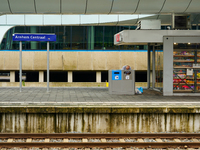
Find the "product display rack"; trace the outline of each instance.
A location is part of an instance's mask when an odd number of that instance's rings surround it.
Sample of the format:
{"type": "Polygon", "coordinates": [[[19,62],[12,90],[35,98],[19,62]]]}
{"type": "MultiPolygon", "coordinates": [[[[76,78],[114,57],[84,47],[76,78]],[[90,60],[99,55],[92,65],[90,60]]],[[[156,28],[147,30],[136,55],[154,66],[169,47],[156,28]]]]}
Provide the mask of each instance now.
{"type": "MultiPolygon", "coordinates": [[[[183,46],[185,47],[183,49],[179,48],[178,49],[174,48],[173,57],[173,92],[176,93],[200,93],[200,51],[196,48],[193,49],[191,45],[189,45],[190,49],[187,49],[188,42],[180,45],[183,46]]],[[[177,44],[176,47],[178,47],[177,44]]]]}

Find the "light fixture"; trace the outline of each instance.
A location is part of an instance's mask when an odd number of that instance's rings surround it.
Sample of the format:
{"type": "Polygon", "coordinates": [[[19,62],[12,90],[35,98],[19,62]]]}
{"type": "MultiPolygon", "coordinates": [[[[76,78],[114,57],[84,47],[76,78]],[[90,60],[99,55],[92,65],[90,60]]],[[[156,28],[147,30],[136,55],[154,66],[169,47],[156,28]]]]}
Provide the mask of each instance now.
{"type": "Polygon", "coordinates": [[[176,45],[176,43],[173,44],[176,45]]]}
{"type": "Polygon", "coordinates": [[[190,42],[187,44],[190,45],[190,42]]]}

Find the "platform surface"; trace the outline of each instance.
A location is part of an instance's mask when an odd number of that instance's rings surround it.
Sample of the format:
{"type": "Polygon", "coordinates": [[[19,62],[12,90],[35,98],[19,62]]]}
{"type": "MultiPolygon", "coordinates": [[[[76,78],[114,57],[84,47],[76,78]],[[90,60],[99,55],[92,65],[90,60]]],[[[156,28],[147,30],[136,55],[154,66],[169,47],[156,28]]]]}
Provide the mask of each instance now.
{"type": "Polygon", "coordinates": [[[169,106],[182,106],[200,107],[200,96],[164,96],[159,92],[151,90],[144,90],[144,93],[140,95],[110,95],[107,88],[51,88],[49,93],[46,88],[42,88],[36,87],[38,88],[23,88],[21,93],[18,88],[0,88],[0,107],[7,106],[97,106],[95,107],[102,106],[117,106],[117,107],[121,106],[126,107],[126,106],[130,107],[139,106],[145,107],[152,106],[159,107],[164,106],[162,107],[169,106]]]}

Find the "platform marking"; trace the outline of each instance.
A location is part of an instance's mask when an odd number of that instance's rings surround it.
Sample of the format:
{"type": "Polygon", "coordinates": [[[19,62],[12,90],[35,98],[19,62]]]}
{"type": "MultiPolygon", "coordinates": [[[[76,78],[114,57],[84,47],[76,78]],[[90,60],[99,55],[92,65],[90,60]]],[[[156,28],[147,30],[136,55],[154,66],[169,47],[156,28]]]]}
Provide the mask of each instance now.
{"type": "Polygon", "coordinates": [[[179,102],[181,101],[177,102],[117,102],[119,101],[113,102],[50,102],[46,101],[48,102],[0,102],[0,103],[4,104],[9,103],[24,103],[28,104],[26,103],[35,104],[40,103],[44,104],[48,103],[46,104],[53,103],[51,104],[57,103],[66,104],[64,103],[74,104],[72,103],[83,104],[88,104],[86,103],[95,104],[97,103],[110,104],[118,103],[123,104],[128,104],[135,103],[133,104],[137,103],[140,104],[140,103],[144,104],[148,103],[149,105],[149,103],[162,104],[177,103],[175,104],[181,103],[181,104],[185,103],[188,104],[195,103],[199,103],[200,105],[200,102],[179,102]]]}

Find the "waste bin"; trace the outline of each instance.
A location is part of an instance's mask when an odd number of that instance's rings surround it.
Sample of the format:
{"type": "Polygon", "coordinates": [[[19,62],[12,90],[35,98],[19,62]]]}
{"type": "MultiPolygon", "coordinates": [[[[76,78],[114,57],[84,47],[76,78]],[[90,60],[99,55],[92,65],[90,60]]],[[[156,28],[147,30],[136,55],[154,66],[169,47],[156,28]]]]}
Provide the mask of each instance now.
{"type": "Polygon", "coordinates": [[[135,93],[135,70],[109,70],[109,94],[130,94],[134,95],[135,93]]]}

